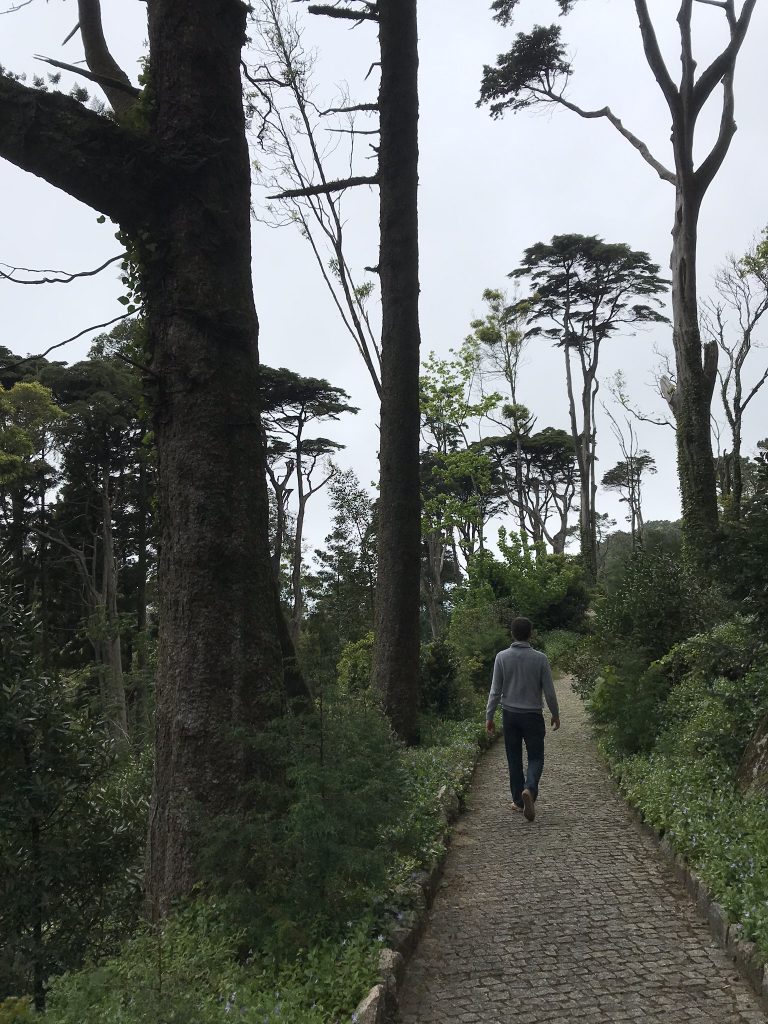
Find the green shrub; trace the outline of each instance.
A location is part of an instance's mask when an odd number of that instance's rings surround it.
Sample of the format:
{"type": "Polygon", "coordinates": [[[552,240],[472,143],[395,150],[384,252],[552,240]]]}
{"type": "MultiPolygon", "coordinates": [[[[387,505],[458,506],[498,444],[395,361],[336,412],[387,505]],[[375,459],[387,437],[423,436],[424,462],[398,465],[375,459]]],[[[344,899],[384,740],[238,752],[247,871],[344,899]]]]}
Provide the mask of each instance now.
{"type": "Polygon", "coordinates": [[[234,930],[222,906],[214,902],[199,900],[182,909],[155,932],[149,930],[133,939],[119,955],[92,969],[56,979],[51,986],[46,1024],[223,1024],[234,1019],[249,1024],[261,1024],[266,1021],[283,1024],[330,1024],[346,1016],[375,981],[377,956],[381,943],[374,938],[369,921],[350,927],[342,937],[316,942],[312,949],[299,951],[290,961],[280,962],[269,956],[249,953],[243,946],[243,936],[234,930]]]}
{"type": "Polygon", "coordinates": [[[508,534],[502,528],[499,532],[499,549],[503,557],[502,563],[487,557],[480,563],[481,571],[485,571],[497,598],[508,604],[514,616],[522,615],[531,619],[536,630],[542,632],[558,628],[572,628],[581,623],[589,602],[589,597],[581,563],[573,556],[550,554],[543,544],[524,546],[517,534],[508,534]]]}
{"type": "Polygon", "coordinates": [[[597,721],[607,727],[602,743],[624,792],[655,828],[668,834],[673,844],[699,872],[718,901],[768,955],[768,797],[760,793],[740,794],[735,786],[739,761],[758,721],[768,712],[768,649],[761,643],[751,619],[735,618],[677,644],[649,670],[642,671],[625,663],[604,674],[593,692],[592,711],[597,721]]]}
{"type": "Polygon", "coordinates": [[[616,765],[622,790],[631,802],[641,809],[646,820],[659,831],[667,834],[673,845],[702,877],[716,900],[722,904],[732,919],[742,923],[747,937],[758,942],[764,954],[768,955],[768,798],[754,793],[742,798],[734,789],[732,771],[725,768],[712,753],[696,756],[652,753],[631,758],[616,765]]]}
{"type": "Polygon", "coordinates": [[[583,633],[578,633],[572,630],[560,629],[553,629],[540,636],[541,647],[546,654],[552,666],[566,672],[572,671],[570,666],[572,658],[585,644],[586,638],[583,633]]]}
{"type": "Polygon", "coordinates": [[[670,691],[671,683],[663,669],[657,664],[646,667],[644,657],[626,654],[617,666],[607,666],[595,681],[588,707],[597,725],[610,728],[615,746],[624,754],[631,754],[651,749],[662,726],[664,703],[670,691]]]}
{"type": "Polygon", "coordinates": [[[45,981],[50,974],[78,967],[86,958],[111,953],[139,919],[142,901],[142,867],[148,807],[148,763],[118,762],[103,730],[93,723],[71,681],[44,674],[34,655],[37,625],[11,588],[0,584],[0,923],[0,997],[12,992],[33,993],[38,1008],[43,1005],[45,981]]]}
{"type": "Polygon", "coordinates": [[[286,957],[312,942],[317,935],[332,933],[339,923],[359,916],[366,910],[371,892],[384,887],[392,855],[381,839],[402,812],[405,786],[400,748],[377,704],[360,696],[326,694],[317,713],[274,724],[271,748],[258,754],[268,756],[274,783],[255,778],[250,801],[252,809],[241,815],[223,816],[207,828],[204,871],[212,891],[229,902],[231,917],[246,935],[251,948],[267,947],[286,957]]]}
{"type": "Polygon", "coordinates": [[[444,636],[421,646],[420,663],[421,703],[423,711],[447,718],[457,720],[470,717],[477,713],[477,699],[472,687],[470,677],[465,673],[454,649],[444,636]]]}
{"type": "MultiPolygon", "coordinates": [[[[273,835],[250,824],[248,834],[233,834],[233,823],[221,822],[222,856],[231,855],[230,876],[265,890],[272,888],[274,904],[268,930],[253,927],[242,887],[195,900],[177,910],[157,931],[146,929],[126,944],[121,954],[88,969],[54,979],[49,996],[48,1024],[224,1024],[235,1019],[251,1024],[340,1024],[376,980],[378,956],[386,929],[404,907],[400,896],[416,871],[432,864],[445,852],[440,840],[445,826],[436,794],[446,785],[462,795],[469,783],[479,744],[485,740],[483,721],[455,722],[424,716],[422,746],[408,749],[397,746],[376,722],[365,717],[376,710],[353,704],[346,721],[337,707],[323,707],[325,753],[338,777],[310,778],[311,759],[301,753],[303,767],[290,773],[299,795],[295,808],[286,815],[284,841],[272,860],[259,862],[273,873],[257,877],[257,865],[242,849],[273,835]],[[324,916],[323,928],[317,911],[321,900],[349,881],[362,897],[363,875],[367,877],[365,908],[357,918],[333,921],[342,908],[324,916]],[[288,949],[284,931],[290,913],[304,920],[305,944],[288,949]],[[397,814],[382,817],[378,784],[399,792],[397,814]],[[369,843],[375,834],[387,868],[383,878],[371,868],[369,843]],[[344,823],[347,846],[338,865],[327,863],[340,852],[333,847],[344,823]],[[386,752],[372,755],[366,729],[387,742],[386,752]],[[298,864],[282,859],[286,850],[301,852],[298,864]],[[346,796],[338,790],[345,772],[350,791],[346,796]],[[361,860],[356,867],[348,862],[353,855],[361,860]],[[341,741],[333,735],[337,727],[344,734],[341,741]],[[377,764],[381,780],[371,777],[377,764]],[[323,803],[325,784],[329,803],[323,803]]],[[[292,734],[292,745],[318,741],[318,732],[310,730],[306,736],[292,734]]],[[[293,764],[298,755],[292,754],[283,764],[293,764]]]]}
{"type": "Polygon", "coordinates": [[[373,632],[369,632],[360,640],[347,644],[343,649],[337,668],[339,688],[344,692],[352,694],[359,694],[370,689],[372,671],[374,638],[373,632]]]}
{"type": "Polygon", "coordinates": [[[647,554],[640,552],[627,561],[620,584],[609,598],[603,598],[597,605],[596,630],[598,641],[606,652],[621,651],[629,648],[644,653],[647,665],[663,656],[673,645],[689,636],[695,627],[695,617],[693,607],[696,588],[681,560],[662,553],[647,554]]]}
{"type": "Polygon", "coordinates": [[[471,583],[459,596],[449,624],[448,639],[459,658],[458,676],[461,684],[478,692],[486,691],[490,686],[491,674],[496,654],[510,643],[509,625],[510,611],[496,599],[489,583],[471,583]]]}
{"type": "Polygon", "coordinates": [[[0,1024],[32,1024],[35,1015],[32,1005],[32,1001],[30,997],[10,997],[0,1002],[0,1024]]]}

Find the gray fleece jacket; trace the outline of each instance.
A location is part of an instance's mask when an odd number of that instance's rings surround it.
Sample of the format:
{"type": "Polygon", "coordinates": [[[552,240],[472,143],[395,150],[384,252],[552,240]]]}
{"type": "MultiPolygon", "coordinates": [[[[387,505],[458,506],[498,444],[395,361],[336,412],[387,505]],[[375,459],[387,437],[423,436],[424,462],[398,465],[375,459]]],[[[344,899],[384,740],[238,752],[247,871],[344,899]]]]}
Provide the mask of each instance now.
{"type": "Polygon", "coordinates": [[[544,697],[553,717],[559,717],[559,708],[547,655],[532,648],[528,642],[514,641],[510,647],[502,651],[496,656],[492,682],[486,710],[486,720],[492,720],[499,702],[503,709],[527,712],[541,712],[544,697]]]}

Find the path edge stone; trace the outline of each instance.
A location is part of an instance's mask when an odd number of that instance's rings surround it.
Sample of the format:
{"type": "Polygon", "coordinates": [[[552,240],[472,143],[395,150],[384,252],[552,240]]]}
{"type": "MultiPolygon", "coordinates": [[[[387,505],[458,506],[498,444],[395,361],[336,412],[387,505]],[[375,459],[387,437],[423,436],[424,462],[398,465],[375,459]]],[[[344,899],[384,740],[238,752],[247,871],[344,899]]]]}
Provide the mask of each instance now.
{"type": "MultiPolygon", "coordinates": [[[[743,929],[741,923],[731,922],[728,913],[713,897],[704,881],[673,846],[668,837],[645,820],[641,810],[628,801],[617,785],[617,789],[631,816],[642,832],[653,842],[661,856],[671,869],[676,879],[695,906],[698,914],[709,927],[710,934],[731,960],[742,977],[757,995],[763,1008],[768,1011],[768,962],[755,943],[742,937],[743,929]]],[[[616,780],[611,773],[615,785],[616,780]]]]}
{"type": "MultiPolygon", "coordinates": [[[[390,930],[389,940],[392,946],[381,949],[379,959],[379,977],[376,983],[358,1004],[352,1016],[353,1024],[385,1024],[387,1017],[398,1010],[398,996],[407,963],[411,958],[426,925],[428,913],[439,885],[449,848],[454,823],[464,810],[457,792],[444,785],[436,794],[444,824],[440,853],[436,862],[429,871],[423,870],[414,875],[408,895],[414,909],[403,912],[401,924],[390,930]]],[[[471,791],[475,769],[481,757],[499,738],[501,730],[496,730],[486,743],[476,746],[472,776],[465,792],[471,791]]]]}

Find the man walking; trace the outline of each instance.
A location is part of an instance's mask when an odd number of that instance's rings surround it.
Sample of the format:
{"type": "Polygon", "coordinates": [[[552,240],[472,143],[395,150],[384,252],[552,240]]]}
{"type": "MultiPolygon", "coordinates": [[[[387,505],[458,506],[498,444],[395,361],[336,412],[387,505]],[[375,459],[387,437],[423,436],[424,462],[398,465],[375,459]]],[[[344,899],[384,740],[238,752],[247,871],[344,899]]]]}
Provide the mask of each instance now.
{"type": "Polygon", "coordinates": [[[547,655],[533,649],[529,643],[532,627],[530,619],[519,617],[512,621],[513,644],[496,656],[492,682],[486,710],[486,729],[490,735],[495,731],[494,716],[497,706],[501,703],[503,719],[503,729],[513,805],[516,811],[522,811],[528,822],[535,819],[535,803],[544,763],[544,740],[546,731],[542,707],[544,697],[552,716],[551,724],[554,731],[560,728],[559,709],[547,655]],[[524,742],[527,754],[527,773],[523,772],[522,748],[524,742]]]}

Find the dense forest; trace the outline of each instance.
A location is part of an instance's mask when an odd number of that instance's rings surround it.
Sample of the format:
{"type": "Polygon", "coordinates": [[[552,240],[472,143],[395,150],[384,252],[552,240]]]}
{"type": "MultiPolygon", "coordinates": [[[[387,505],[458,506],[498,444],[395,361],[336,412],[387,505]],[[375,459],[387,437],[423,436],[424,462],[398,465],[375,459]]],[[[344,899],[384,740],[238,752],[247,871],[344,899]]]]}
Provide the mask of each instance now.
{"type": "MultiPolygon", "coordinates": [[[[679,6],[680,67],[667,67],[645,0],[635,0],[644,56],[672,117],[671,160],[664,163],[607,108],[587,111],[569,99],[568,19],[510,34],[511,49],[477,73],[478,106],[495,118],[554,103],[586,119],[606,119],[673,192],[670,273],[630,240],[569,232],[531,239],[476,299],[448,352],[423,351],[419,313],[417,0],[349,0],[294,8],[281,0],[148,2],[148,55],[138,88],[110,54],[97,0],[77,0],[83,67],[48,60],[57,72],[33,82],[0,67],[0,156],[113,220],[122,252],[98,270],[72,274],[0,265],[4,287],[58,284],[120,268],[122,313],[91,332],[88,356],[71,362],[18,338],[0,354],[0,1024],[174,1021],[275,1020],[305,1024],[347,1020],[376,978],[379,952],[413,909],[419,878],[443,855],[441,790],[464,794],[485,735],[483,710],[494,659],[518,614],[533,619],[535,640],[586,701],[604,756],[626,795],[706,879],[721,903],[768,957],[768,437],[763,440],[768,312],[768,228],[756,210],[753,243],[723,260],[712,285],[697,282],[697,234],[705,196],[726,158],[735,129],[733,79],[756,0],[720,2],[720,50],[697,67],[692,32],[698,0],[679,6]],[[379,478],[373,486],[352,468],[334,427],[353,422],[369,401],[334,382],[262,362],[251,272],[252,218],[301,234],[375,397],[379,478]],[[378,99],[319,108],[301,21],[314,17],[363,33],[379,82],[378,99]],[[625,372],[606,369],[612,345],[652,330],[666,332],[673,346],[653,373],[667,413],[646,411],[625,372]],[[348,247],[342,199],[357,188],[378,190],[378,265],[359,271],[348,247]],[[675,441],[682,515],[649,520],[644,499],[660,453],[675,441]],[[542,418],[533,369],[546,351],[558,360],[542,418]],[[711,102],[719,122],[710,150],[695,136],[698,114],[711,102]],[[100,97],[59,91],[60,71],[77,72],[100,97]],[[374,166],[358,167],[355,138],[374,134],[374,166]],[[321,544],[308,527],[321,501],[329,514],[321,544]],[[329,122],[342,149],[320,142],[329,122]],[[271,194],[259,207],[253,187],[271,194]]],[[[527,4],[494,0],[491,16],[508,31],[527,4]]],[[[567,16],[579,0],[559,0],[554,11],[567,16]]]]}

